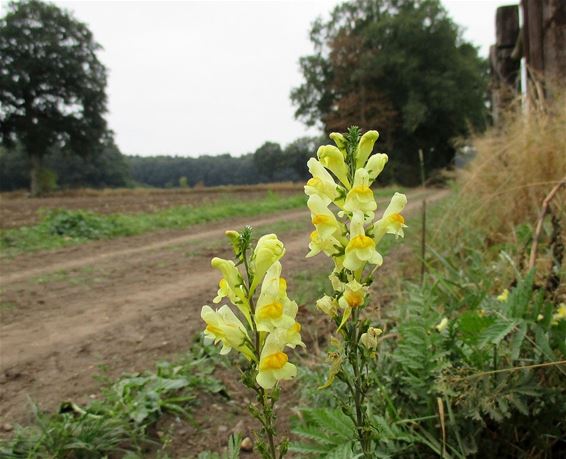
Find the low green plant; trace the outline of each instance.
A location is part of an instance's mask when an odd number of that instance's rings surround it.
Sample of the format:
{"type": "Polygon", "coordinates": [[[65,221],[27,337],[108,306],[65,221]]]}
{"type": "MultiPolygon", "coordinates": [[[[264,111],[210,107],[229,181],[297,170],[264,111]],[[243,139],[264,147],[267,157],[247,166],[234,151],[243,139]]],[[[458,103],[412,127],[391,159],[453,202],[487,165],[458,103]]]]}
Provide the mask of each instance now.
{"type": "Polygon", "coordinates": [[[74,412],[62,412],[54,414],[43,413],[34,405],[34,412],[35,426],[26,428],[17,427],[12,439],[6,444],[0,443],[0,456],[7,458],[98,458],[111,453],[124,452],[122,445],[129,440],[131,436],[129,430],[120,419],[107,419],[91,414],[78,414],[74,412]]]}
{"type": "Polygon", "coordinates": [[[356,427],[351,418],[343,413],[341,409],[320,408],[322,409],[305,409],[301,410],[301,414],[302,418],[301,423],[297,424],[293,430],[293,434],[309,442],[296,442],[292,444],[291,451],[302,455],[316,455],[320,457],[339,459],[346,459],[363,457],[361,453],[357,454],[353,453],[357,439],[357,434],[356,427]]]}
{"type": "Polygon", "coordinates": [[[229,437],[227,450],[223,453],[219,453],[210,451],[206,451],[202,452],[198,455],[197,459],[240,459],[240,448],[242,437],[238,434],[234,434],[229,437]]]}
{"type": "Polygon", "coordinates": [[[149,429],[166,413],[190,420],[190,407],[197,402],[197,395],[202,392],[219,393],[225,392],[222,383],[212,375],[218,360],[205,345],[196,344],[189,352],[175,363],[165,362],[158,363],[155,372],[146,372],[122,376],[103,390],[102,397],[83,407],[71,402],[64,402],[57,413],[46,413],[34,406],[34,425],[23,428],[18,426],[11,439],[0,441],[0,456],[10,458],[100,458],[112,453],[139,452],[141,447],[156,443],[149,437],[149,429]]]}

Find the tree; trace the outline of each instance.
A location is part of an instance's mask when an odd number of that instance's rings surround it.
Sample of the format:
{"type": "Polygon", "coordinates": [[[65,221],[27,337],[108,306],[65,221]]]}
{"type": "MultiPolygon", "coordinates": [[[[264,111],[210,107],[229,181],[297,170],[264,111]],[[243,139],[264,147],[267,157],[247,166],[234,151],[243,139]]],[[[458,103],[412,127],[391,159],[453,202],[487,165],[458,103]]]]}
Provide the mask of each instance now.
{"type": "Polygon", "coordinates": [[[318,137],[300,137],[286,146],[283,152],[286,166],[294,171],[295,175],[292,180],[298,180],[305,181],[310,177],[307,165],[307,161],[312,157],[315,157],[318,146],[324,143],[326,139],[318,137]]]}
{"type": "Polygon", "coordinates": [[[254,152],[254,162],[259,173],[267,178],[270,182],[275,180],[275,173],[283,167],[283,152],[281,146],[277,143],[267,141],[254,152]]]}
{"type": "Polygon", "coordinates": [[[39,195],[39,176],[43,157],[55,148],[75,154],[84,155],[98,151],[107,140],[106,123],[103,116],[106,111],[106,70],[95,54],[100,48],[87,26],[56,6],[36,0],[9,3],[6,15],[0,22],[0,132],[5,145],[22,144],[30,160],[31,195],[39,195]]]}
{"type": "Polygon", "coordinates": [[[295,116],[310,126],[321,123],[327,132],[344,130],[351,125],[358,125],[364,129],[379,129],[381,145],[391,156],[393,179],[410,185],[418,182],[418,149],[424,150],[427,170],[446,166],[453,158],[455,151],[453,139],[467,134],[470,128],[480,130],[485,127],[487,114],[485,104],[487,85],[487,64],[477,55],[477,49],[462,39],[460,30],[450,19],[438,0],[353,0],[337,6],[331,13],[329,21],[317,20],[311,28],[311,40],[314,46],[314,54],[300,58],[300,65],[305,82],[291,92],[291,98],[296,107],[295,116]]]}
{"type": "MultiPolygon", "coordinates": [[[[47,178],[51,174],[57,178],[57,185],[62,188],[91,186],[92,187],[124,187],[131,183],[129,167],[126,159],[110,138],[102,147],[99,153],[95,155],[83,156],[74,155],[54,147],[43,161],[42,171],[39,175],[40,183],[45,184],[45,180],[40,179],[47,178]]],[[[29,159],[19,144],[9,149],[0,147],[0,190],[14,190],[29,187],[29,159]]]]}

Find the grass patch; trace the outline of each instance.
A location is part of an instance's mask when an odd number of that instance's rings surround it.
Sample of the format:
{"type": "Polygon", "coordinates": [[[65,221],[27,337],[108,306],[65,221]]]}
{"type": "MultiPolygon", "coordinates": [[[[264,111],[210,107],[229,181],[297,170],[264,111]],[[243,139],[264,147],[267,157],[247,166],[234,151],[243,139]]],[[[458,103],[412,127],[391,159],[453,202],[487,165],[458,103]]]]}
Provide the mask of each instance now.
{"type": "Polygon", "coordinates": [[[302,195],[283,197],[270,192],[264,198],[245,201],[221,200],[214,203],[195,206],[183,206],[175,207],[153,213],[123,214],[104,215],[82,210],[53,210],[47,213],[37,225],[0,231],[0,248],[3,257],[14,256],[23,252],[54,249],[70,245],[84,243],[89,241],[136,235],[162,229],[183,229],[197,224],[221,220],[234,217],[253,216],[301,207],[305,206],[306,198],[302,195]]]}

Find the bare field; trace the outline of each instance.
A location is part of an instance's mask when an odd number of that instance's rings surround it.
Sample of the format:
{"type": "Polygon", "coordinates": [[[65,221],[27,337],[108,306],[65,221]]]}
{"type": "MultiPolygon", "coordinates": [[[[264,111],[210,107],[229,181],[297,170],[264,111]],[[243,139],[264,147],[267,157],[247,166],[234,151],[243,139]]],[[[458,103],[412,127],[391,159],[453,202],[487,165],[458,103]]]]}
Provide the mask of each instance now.
{"type": "Polygon", "coordinates": [[[63,191],[54,193],[42,198],[28,198],[26,193],[18,192],[0,193],[0,228],[12,228],[34,224],[38,222],[40,215],[40,209],[51,209],[60,208],[72,210],[82,209],[107,214],[122,213],[152,212],[177,206],[209,203],[226,198],[244,200],[263,197],[267,191],[272,191],[282,195],[301,193],[303,189],[303,184],[282,183],[248,186],[233,186],[202,188],[172,189],[168,190],[140,188],[136,189],[111,189],[99,190],[87,189],[63,191]]]}
{"type": "MultiPolygon", "coordinates": [[[[47,409],[56,409],[62,401],[70,400],[84,404],[97,395],[102,383],[94,377],[102,373],[114,379],[122,373],[152,368],[157,360],[170,358],[188,349],[202,327],[199,311],[202,305],[210,302],[216,291],[219,275],[209,265],[212,256],[231,257],[223,238],[224,230],[250,224],[260,232],[277,232],[287,247],[283,274],[290,280],[297,273],[314,270],[328,260],[323,257],[305,259],[311,226],[307,208],[251,218],[239,218],[193,226],[189,231],[169,230],[69,247],[55,251],[21,255],[2,263],[0,285],[2,296],[0,306],[0,418],[11,423],[28,423],[31,415],[28,397],[47,409]]],[[[183,452],[202,446],[203,438],[214,436],[222,419],[211,420],[208,410],[198,422],[200,427],[187,427],[183,436],[183,452]]],[[[411,201],[406,212],[413,212],[419,208],[421,192],[411,201]]],[[[429,194],[429,202],[445,195],[444,191],[429,194]]]]}

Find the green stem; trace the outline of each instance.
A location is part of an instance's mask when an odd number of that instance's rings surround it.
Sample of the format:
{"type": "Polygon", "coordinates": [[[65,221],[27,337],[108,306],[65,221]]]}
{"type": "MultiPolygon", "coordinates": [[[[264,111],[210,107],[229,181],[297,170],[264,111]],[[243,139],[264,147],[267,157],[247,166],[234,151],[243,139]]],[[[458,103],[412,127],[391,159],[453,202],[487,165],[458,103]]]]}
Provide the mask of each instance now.
{"type": "Polygon", "coordinates": [[[355,423],[358,436],[364,457],[371,458],[371,447],[369,431],[367,424],[367,417],[363,406],[363,402],[365,398],[365,390],[361,365],[358,344],[359,336],[359,312],[356,308],[353,313],[349,347],[348,349],[349,353],[348,357],[354,374],[353,393],[353,398],[356,414],[355,423]]]}
{"type": "Polygon", "coordinates": [[[277,459],[275,443],[273,434],[274,432],[272,412],[273,412],[273,402],[267,394],[263,388],[260,388],[261,401],[265,423],[264,427],[268,440],[270,452],[273,459],[277,459]]]}
{"type": "MultiPolygon", "coordinates": [[[[262,408],[262,419],[259,419],[262,425],[268,441],[270,453],[272,459],[277,459],[274,437],[273,416],[273,401],[263,388],[256,383],[255,388],[258,396],[258,400],[262,408]]],[[[247,250],[245,250],[243,256],[243,260],[246,272],[247,281],[248,301],[250,306],[251,316],[252,332],[254,336],[254,353],[256,357],[256,365],[259,366],[261,356],[260,339],[260,333],[258,330],[254,319],[255,315],[255,305],[253,299],[253,294],[251,291],[251,285],[253,281],[253,277],[250,273],[247,250]]]]}

